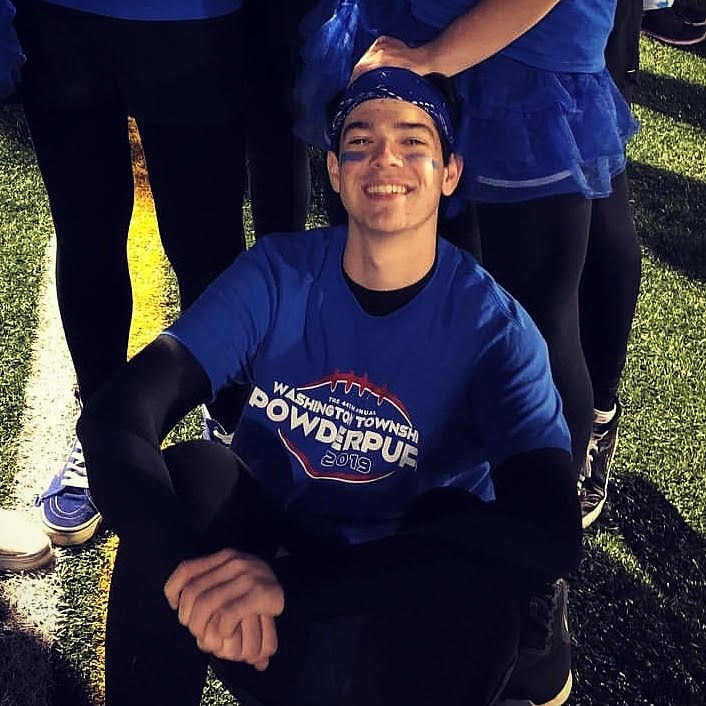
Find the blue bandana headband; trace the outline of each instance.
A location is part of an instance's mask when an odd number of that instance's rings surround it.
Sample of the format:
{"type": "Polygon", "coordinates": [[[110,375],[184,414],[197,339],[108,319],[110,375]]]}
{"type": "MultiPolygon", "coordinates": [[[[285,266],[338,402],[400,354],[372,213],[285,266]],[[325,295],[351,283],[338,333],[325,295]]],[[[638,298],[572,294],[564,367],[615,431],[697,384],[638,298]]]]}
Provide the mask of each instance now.
{"type": "Polygon", "coordinates": [[[359,105],[369,100],[380,99],[394,99],[406,101],[423,110],[432,117],[439,131],[441,140],[452,152],[455,144],[453,125],[445,98],[441,91],[423,77],[411,71],[401,68],[386,67],[369,71],[361,75],[347,88],[338,104],[337,109],[326,136],[328,149],[337,153],[344,122],[348,115],[359,105]]]}

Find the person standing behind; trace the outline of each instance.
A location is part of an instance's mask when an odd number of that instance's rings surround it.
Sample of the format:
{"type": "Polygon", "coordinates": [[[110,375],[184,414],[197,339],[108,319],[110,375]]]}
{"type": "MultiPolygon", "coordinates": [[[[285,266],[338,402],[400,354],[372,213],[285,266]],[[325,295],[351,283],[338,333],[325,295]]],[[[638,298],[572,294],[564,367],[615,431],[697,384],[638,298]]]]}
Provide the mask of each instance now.
{"type": "MultiPolygon", "coordinates": [[[[245,247],[241,208],[247,185],[245,158],[245,125],[243,29],[238,0],[185,0],[148,4],[133,0],[114,4],[105,0],[19,0],[16,25],[28,61],[22,73],[22,99],[49,199],[57,238],[57,293],[64,330],[76,371],[80,398],[85,405],[104,381],[125,364],[132,305],[126,246],[133,203],[133,182],[127,116],[135,117],[143,144],[162,243],[177,278],[182,309],[188,307],[206,287],[245,247]]],[[[46,529],[56,544],[78,544],[92,537],[101,519],[89,492],[81,444],[76,440],[65,464],[38,500],[46,529]]]]}

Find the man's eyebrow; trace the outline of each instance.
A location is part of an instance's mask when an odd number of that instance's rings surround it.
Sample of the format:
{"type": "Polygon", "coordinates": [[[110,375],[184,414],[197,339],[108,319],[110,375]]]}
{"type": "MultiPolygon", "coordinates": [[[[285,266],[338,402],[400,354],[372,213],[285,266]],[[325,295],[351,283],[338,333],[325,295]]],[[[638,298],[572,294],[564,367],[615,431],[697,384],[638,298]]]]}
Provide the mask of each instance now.
{"type": "Polygon", "coordinates": [[[342,140],[349,131],[358,129],[363,130],[371,130],[371,123],[367,121],[353,121],[346,126],[343,130],[341,137],[342,140]]]}
{"type": "Polygon", "coordinates": [[[411,122],[401,121],[395,123],[395,128],[399,129],[408,130],[414,130],[421,129],[427,132],[433,138],[435,134],[432,128],[428,125],[424,123],[416,122],[411,122]]]}

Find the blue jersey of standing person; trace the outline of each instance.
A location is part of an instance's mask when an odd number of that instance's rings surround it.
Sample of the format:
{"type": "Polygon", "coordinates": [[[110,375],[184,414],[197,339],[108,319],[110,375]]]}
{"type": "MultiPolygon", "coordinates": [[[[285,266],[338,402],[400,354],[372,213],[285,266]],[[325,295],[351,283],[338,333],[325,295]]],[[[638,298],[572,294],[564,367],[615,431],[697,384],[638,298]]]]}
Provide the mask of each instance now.
{"type": "Polygon", "coordinates": [[[236,10],[242,5],[242,0],[155,0],[148,2],[137,0],[121,0],[117,2],[109,0],[47,0],[48,2],[84,12],[122,19],[156,21],[162,20],[169,21],[202,19],[223,16],[236,10]]]}

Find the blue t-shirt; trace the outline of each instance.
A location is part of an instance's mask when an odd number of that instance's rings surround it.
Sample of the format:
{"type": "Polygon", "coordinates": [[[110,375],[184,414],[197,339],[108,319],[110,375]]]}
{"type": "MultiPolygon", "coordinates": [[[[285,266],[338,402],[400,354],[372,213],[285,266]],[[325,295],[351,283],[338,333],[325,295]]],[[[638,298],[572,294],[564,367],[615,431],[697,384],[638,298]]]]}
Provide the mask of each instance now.
{"type": "Polygon", "coordinates": [[[488,465],[526,451],[550,446],[570,450],[569,435],[550,373],[546,345],[528,315],[470,256],[440,239],[435,270],[426,287],[406,305],[386,316],[372,317],[362,309],[342,276],[345,227],[263,238],[220,276],[188,311],[166,331],[193,353],[208,375],[214,393],[231,381],[254,385],[232,446],[268,496],[300,523],[322,535],[338,535],[353,543],[393,534],[404,510],[417,495],[439,486],[462,487],[485,501],[494,498],[488,465]]]}
{"type": "Polygon", "coordinates": [[[81,11],[120,19],[137,20],[185,20],[202,19],[223,16],[236,10],[242,5],[242,0],[121,0],[117,2],[110,0],[47,0],[48,2],[81,11]]]}
{"type": "MultiPolygon", "coordinates": [[[[605,67],[604,52],[607,40],[613,25],[616,4],[616,0],[560,0],[556,6],[537,24],[501,51],[505,56],[541,69],[560,72],[598,72],[605,67]]],[[[478,0],[410,0],[412,12],[420,21],[441,29],[476,4],[478,0]]]]}

